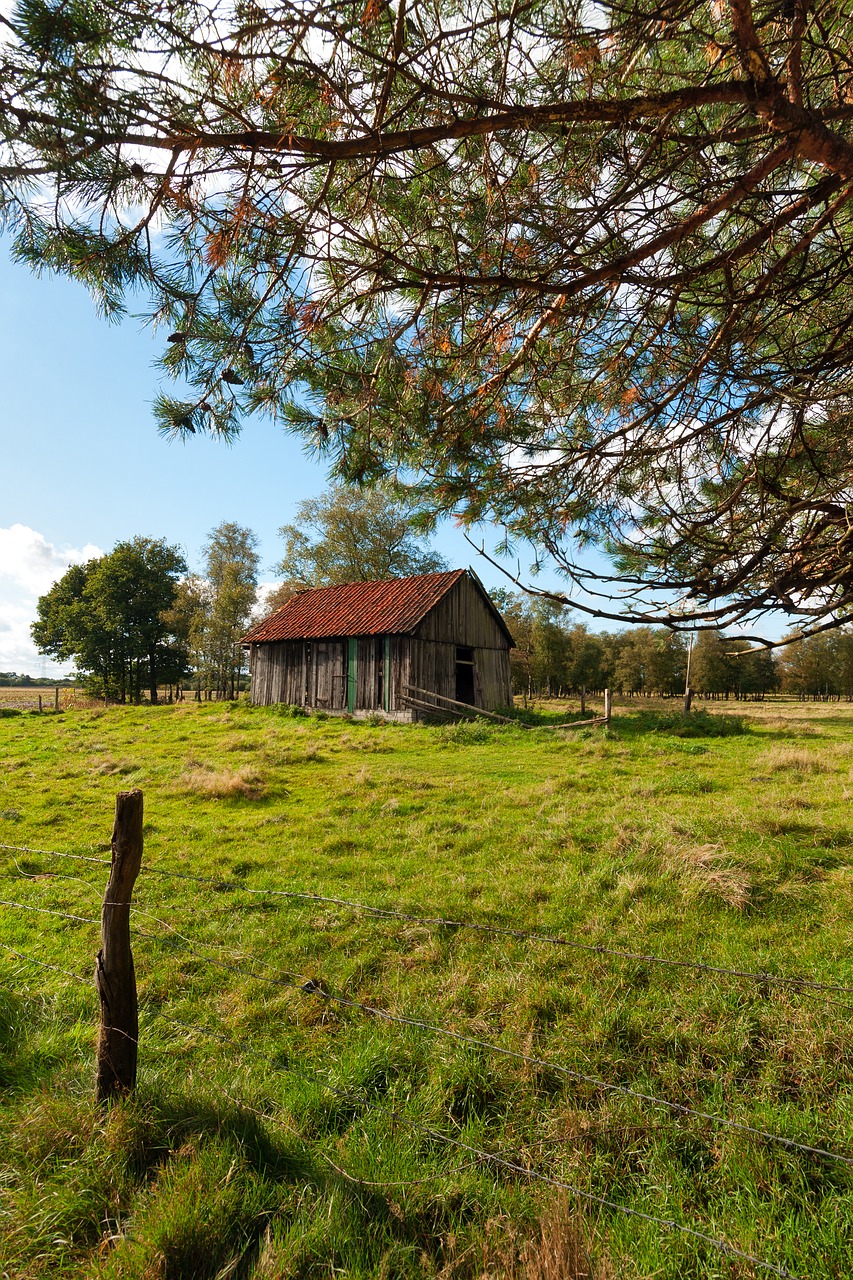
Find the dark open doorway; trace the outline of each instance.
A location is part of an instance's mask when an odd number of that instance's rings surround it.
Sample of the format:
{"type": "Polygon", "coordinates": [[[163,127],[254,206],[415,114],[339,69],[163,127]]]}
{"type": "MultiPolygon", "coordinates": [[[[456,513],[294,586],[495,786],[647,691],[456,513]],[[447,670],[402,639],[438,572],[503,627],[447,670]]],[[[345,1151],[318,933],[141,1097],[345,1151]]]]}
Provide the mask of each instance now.
{"type": "Polygon", "coordinates": [[[472,648],[456,646],[456,691],[455,696],[458,701],[471,705],[475,704],[474,652],[472,648]]]}

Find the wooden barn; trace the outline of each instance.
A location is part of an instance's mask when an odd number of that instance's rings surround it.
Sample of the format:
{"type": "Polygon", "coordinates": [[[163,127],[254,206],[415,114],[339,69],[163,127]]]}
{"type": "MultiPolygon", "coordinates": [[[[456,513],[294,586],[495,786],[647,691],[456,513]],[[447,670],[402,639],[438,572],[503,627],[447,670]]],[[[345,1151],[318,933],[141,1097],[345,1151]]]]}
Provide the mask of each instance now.
{"type": "Polygon", "coordinates": [[[512,704],[509,651],[514,643],[506,625],[473,572],[459,570],[380,581],[364,582],[300,591],[242,639],[250,654],[251,698],[255,704],[285,703],[325,711],[357,715],[378,714],[402,720],[420,719],[427,711],[425,702],[440,705],[439,699],[452,700],[488,710],[512,704]]]}

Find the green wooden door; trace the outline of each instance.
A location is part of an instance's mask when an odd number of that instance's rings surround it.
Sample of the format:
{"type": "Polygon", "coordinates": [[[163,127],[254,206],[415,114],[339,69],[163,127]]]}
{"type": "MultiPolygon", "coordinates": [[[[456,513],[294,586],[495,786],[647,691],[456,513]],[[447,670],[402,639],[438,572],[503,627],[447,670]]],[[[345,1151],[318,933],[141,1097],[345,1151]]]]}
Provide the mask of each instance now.
{"type": "Polygon", "coordinates": [[[353,713],[356,707],[357,683],[357,665],[358,643],[357,637],[349,637],[348,642],[347,685],[347,711],[353,713]]]}

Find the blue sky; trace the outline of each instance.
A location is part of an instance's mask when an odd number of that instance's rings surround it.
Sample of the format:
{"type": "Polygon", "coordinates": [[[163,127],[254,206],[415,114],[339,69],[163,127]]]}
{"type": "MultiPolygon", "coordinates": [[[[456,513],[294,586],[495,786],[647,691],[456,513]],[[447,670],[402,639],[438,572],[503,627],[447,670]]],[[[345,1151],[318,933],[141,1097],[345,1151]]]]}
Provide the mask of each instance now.
{"type": "MultiPolygon", "coordinates": [[[[293,517],[296,503],[327,488],[325,466],[305,456],[299,441],[263,419],[249,419],[239,442],[229,447],[203,438],[172,444],[158,437],[150,407],[159,382],[153,363],[162,348],[134,317],[115,325],[99,318],[87,293],[79,285],[55,276],[38,277],[12,262],[0,244],[0,377],[2,381],[2,482],[0,486],[0,669],[48,676],[59,669],[36,653],[28,635],[37,599],[67,567],[136,534],[163,538],[182,547],[194,568],[207,532],[225,519],[251,527],[260,537],[264,579],[272,581],[271,566],[282,554],[277,528],[293,517]]],[[[445,523],[434,542],[453,566],[465,566],[477,559],[459,531],[445,523]]],[[[498,572],[479,559],[474,566],[487,585],[507,585],[498,572]]],[[[541,585],[559,586],[556,576],[542,575],[541,585]]],[[[487,547],[497,539],[487,533],[487,547]]]]}

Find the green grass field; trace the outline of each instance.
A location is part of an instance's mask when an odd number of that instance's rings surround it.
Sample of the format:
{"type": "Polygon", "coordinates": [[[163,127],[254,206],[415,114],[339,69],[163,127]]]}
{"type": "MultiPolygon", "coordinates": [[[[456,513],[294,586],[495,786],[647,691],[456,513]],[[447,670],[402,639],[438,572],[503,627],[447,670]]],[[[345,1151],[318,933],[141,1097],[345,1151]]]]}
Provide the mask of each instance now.
{"type": "Polygon", "coordinates": [[[676,716],[621,707],[612,730],[565,734],[472,724],[440,728],[316,720],[243,705],[192,705],[0,717],[0,843],[3,900],[0,931],[0,1273],[5,1278],[79,1276],[144,1280],[312,1277],[571,1278],[764,1276],[766,1269],[714,1246],[713,1239],[798,1277],[849,1277],[853,1255],[853,1166],[729,1127],[742,1124],[853,1158],[853,831],[853,708],[838,704],[740,707],[742,719],[700,711],[686,737],[676,716]],[[146,793],[145,858],[132,923],[140,1003],[140,1082],[136,1097],[107,1109],[92,1103],[97,1000],[91,980],[106,865],[20,850],[24,847],[108,858],[115,791],[137,785],[146,793]],[[764,981],[595,951],[597,947],[765,973],[764,981]],[[553,935],[590,949],[459,927],[443,919],[553,935]],[[381,917],[342,903],[281,896],[284,891],[342,899],[419,918],[381,917]],[[731,1126],[656,1106],[630,1091],[724,1118],[731,1126]],[[826,992],[775,979],[788,975],[852,990],[826,992]],[[364,1012],[359,1004],[430,1025],[430,1029],[364,1012]]]}

